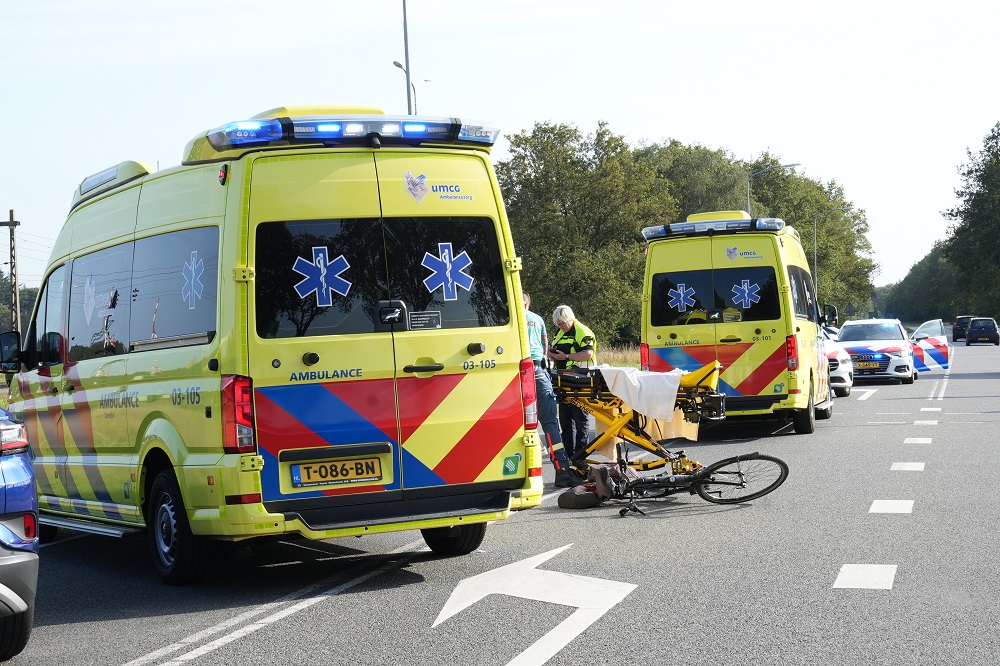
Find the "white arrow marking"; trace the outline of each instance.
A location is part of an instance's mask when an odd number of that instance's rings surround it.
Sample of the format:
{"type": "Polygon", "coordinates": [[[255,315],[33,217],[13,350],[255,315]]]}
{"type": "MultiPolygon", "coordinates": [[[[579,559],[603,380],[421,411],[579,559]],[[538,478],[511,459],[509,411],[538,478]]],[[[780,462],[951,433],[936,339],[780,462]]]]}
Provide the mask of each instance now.
{"type": "Polygon", "coordinates": [[[565,546],[462,580],[451,595],[432,626],[437,626],[459,612],[491,594],[502,594],[579,608],[575,612],[519,655],[509,662],[507,666],[541,666],[638,586],[631,584],[547,570],[538,570],[537,566],[569,548],[570,544],[565,546]]]}
{"type": "Polygon", "coordinates": [[[867,400],[871,395],[877,391],[877,389],[855,389],[855,390],[866,394],[857,398],[859,400],[867,400]]]}

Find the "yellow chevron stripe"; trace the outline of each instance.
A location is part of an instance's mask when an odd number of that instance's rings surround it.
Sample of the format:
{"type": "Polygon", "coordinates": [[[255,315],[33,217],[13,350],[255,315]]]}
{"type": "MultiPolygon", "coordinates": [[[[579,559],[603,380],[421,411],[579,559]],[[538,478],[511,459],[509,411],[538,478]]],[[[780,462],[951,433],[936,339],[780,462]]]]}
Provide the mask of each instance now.
{"type": "Polygon", "coordinates": [[[478,373],[472,372],[465,376],[404,444],[405,449],[432,470],[453,448],[444,449],[442,443],[449,442],[456,445],[488,409],[513,379],[510,374],[501,372],[478,373]]]}

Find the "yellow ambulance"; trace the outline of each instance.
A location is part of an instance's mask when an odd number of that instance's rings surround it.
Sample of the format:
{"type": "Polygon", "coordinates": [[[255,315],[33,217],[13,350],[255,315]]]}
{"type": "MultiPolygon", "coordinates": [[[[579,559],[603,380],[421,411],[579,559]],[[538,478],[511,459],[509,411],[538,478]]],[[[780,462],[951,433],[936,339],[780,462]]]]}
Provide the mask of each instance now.
{"type": "Polygon", "coordinates": [[[202,578],[216,551],[215,542],[287,534],[319,539],[419,529],[431,550],[444,555],[469,554],[483,541],[486,524],[541,501],[542,483],[533,376],[514,246],[489,154],[499,130],[455,119],[387,116],[377,108],[283,107],[200,134],[187,145],[181,166],[155,172],[129,161],[83,179],[56,242],[30,325],[18,345],[17,332],[6,334],[2,347],[21,351],[3,363],[12,374],[10,408],[27,423],[34,452],[43,525],[121,536],[142,529],[148,534],[154,565],[168,583],[186,583],[202,578]]]}
{"type": "Polygon", "coordinates": [[[797,231],[778,218],[752,218],[743,210],[692,214],[683,222],[645,228],[642,233],[648,244],[643,293],[641,345],[642,367],[655,371],[694,370],[716,359],[723,365],[718,390],[726,394],[726,416],[791,416],[796,433],[813,433],[816,419],[831,418],[833,406],[828,360],[822,346],[821,317],[808,264],[797,231]]]}

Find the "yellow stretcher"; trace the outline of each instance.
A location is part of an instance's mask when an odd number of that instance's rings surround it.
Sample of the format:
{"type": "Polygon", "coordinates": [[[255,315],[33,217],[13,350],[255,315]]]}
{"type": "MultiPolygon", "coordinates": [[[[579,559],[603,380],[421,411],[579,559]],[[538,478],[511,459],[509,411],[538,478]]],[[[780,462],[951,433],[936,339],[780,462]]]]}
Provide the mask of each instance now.
{"type": "Polygon", "coordinates": [[[725,395],[717,391],[721,364],[713,362],[681,376],[674,396],[663,395],[663,400],[673,400],[673,413],[670,419],[651,418],[635,410],[610,389],[599,368],[576,368],[552,371],[552,384],[557,397],[561,402],[577,406],[595,419],[597,435],[584,450],[576,451],[569,464],[585,477],[591,465],[628,460],[628,466],[638,471],[658,469],[670,463],[675,474],[689,472],[700,467],[698,463],[687,459],[682,452],[670,452],[664,445],[678,439],[697,440],[698,423],[705,421],[719,421],[725,418],[725,395]],[[624,444],[632,444],[651,454],[632,461],[623,453],[624,444]]]}

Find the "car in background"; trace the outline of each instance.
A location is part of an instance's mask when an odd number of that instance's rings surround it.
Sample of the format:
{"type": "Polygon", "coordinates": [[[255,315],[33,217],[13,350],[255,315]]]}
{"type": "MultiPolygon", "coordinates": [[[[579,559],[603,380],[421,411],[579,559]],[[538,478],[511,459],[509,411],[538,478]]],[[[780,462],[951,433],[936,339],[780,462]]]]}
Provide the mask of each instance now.
{"type": "Polygon", "coordinates": [[[840,330],[838,342],[845,348],[853,360],[855,381],[862,379],[888,378],[897,379],[905,384],[911,384],[917,379],[918,373],[913,361],[913,345],[904,327],[898,319],[865,319],[845,322],[840,330]]]}
{"type": "Polygon", "coordinates": [[[5,661],[20,653],[27,644],[32,629],[38,572],[38,505],[33,464],[24,426],[15,420],[11,413],[0,407],[0,480],[3,484],[0,499],[0,594],[0,661],[5,661]]]}
{"type": "Polygon", "coordinates": [[[998,332],[997,323],[993,318],[982,317],[978,317],[971,320],[968,326],[965,337],[966,347],[972,344],[985,343],[991,343],[995,345],[1000,345],[1000,332],[998,332]]]}
{"type": "Polygon", "coordinates": [[[829,361],[830,377],[830,382],[836,397],[846,397],[850,395],[853,385],[853,362],[851,356],[837,340],[825,328],[822,333],[824,349],[829,361]]]}
{"type": "Polygon", "coordinates": [[[827,325],[823,325],[822,328],[827,334],[830,338],[836,341],[839,336],[839,328],[835,326],[827,325]]]}
{"type": "Polygon", "coordinates": [[[952,337],[952,341],[955,342],[961,339],[966,338],[968,326],[971,321],[976,318],[976,316],[968,315],[961,315],[956,317],[953,326],[952,337]]]}

